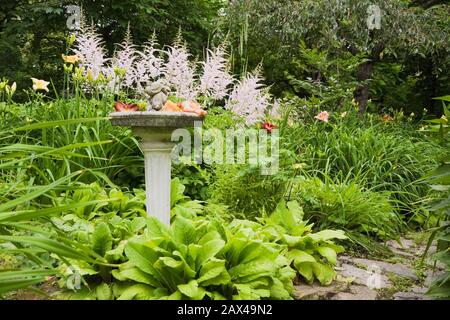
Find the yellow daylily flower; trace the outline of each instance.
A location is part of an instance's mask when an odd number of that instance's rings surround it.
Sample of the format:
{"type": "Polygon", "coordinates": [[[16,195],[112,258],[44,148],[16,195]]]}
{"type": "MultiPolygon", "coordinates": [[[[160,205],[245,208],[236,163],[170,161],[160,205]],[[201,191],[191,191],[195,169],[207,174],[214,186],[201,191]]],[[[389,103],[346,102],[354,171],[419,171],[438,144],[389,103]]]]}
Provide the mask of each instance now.
{"type": "Polygon", "coordinates": [[[65,56],[67,55],[62,54],[62,59],[63,59],[65,63],[74,64],[75,64],[79,61],[79,57],[76,55],[71,55],[65,56]]]}
{"type": "Polygon", "coordinates": [[[46,81],[34,78],[31,78],[31,79],[33,82],[33,87],[32,87],[34,91],[43,90],[47,92],[49,92],[48,85],[51,83],[46,81]]]}
{"type": "Polygon", "coordinates": [[[11,97],[13,96],[17,88],[17,85],[15,81],[11,86],[7,85],[6,84],[5,90],[7,95],[11,97]]]}

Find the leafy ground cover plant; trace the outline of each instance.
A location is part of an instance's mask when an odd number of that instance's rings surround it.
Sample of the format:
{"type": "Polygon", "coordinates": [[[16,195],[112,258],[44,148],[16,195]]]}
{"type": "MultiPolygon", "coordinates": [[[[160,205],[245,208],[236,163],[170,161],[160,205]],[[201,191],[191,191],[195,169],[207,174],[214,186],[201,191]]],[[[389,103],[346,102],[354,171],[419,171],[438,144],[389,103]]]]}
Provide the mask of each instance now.
{"type": "Polygon", "coordinates": [[[259,219],[259,223],[242,220],[237,220],[231,223],[231,225],[246,225],[252,228],[265,241],[278,244],[283,248],[283,252],[285,256],[289,261],[291,265],[306,282],[311,283],[316,279],[323,285],[328,285],[333,281],[336,275],[334,268],[337,262],[337,254],[343,252],[344,248],[333,241],[346,240],[347,237],[342,230],[336,230],[324,229],[318,232],[313,232],[312,228],[313,224],[304,219],[304,213],[297,201],[291,201],[287,203],[281,201],[273,212],[269,215],[259,219]]]}
{"type": "Polygon", "coordinates": [[[297,271],[307,282],[312,283],[316,278],[322,285],[328,285],[333,281],[336,275],[334,268],[337,262],[337,254],[344,251],[344,247],[334,243],[335,240],[345,240],[347,238],[342,230],[330,230],[324,229],[318,232],[312,232],[313,225],[304,220],[304,214],[303,210],[296,201],[290,201],[286,206],[284,202],[279,203],[275,211],[268,217],[263,219],[265,227],[269,229],[276,230],[278,234],[270,240],[287,246],[286,253],[286,257],[290,260],[297,271]]]}
{"type": "MultiPolygon", "coordinates": [[[[308,282],[312,282],[316,279],[323,284],[329,284],[336,276],[333,268],[336,263],[337,253],[342,252],[343,248],[332,241],[346,238],[342,231],[325,230],[317,233],[311,232],[311,226],[303,220],[303,211],[296,202],[283,203],[279,204],[273,213],[259,222],[233,219],[230,223],[220,217],[212,218],[199,213],[201,208],[176,214],[171,227],[167,227],[153,218],[147,219],[147,227],[142,235],[131,237],[124,241],[125,245],[111,250],[111,233],[96,230],[94,240],[102,238],[107,240],[97,242],[107,245],[101,253],[111,256],[111,252],[120,255],[121,264],[109,269],[114,278],[92,283],[92,277],[85,288],[68,297],[96,299],[282,299],[290,299],[293,290],[292,281],[297,273],[308,282]]],[[[180,192],[173,208],[180,204],[190,203],[188,199],[181,200],[180,192]]],[[[91,274],[86,279],[101,272],[95,269],[90,269],[91,274]]],[[[106,228],[101,223],[98,228],[106,228]]],[[[179,182],[172,184],[176,188],[179,182]]]]}
{"type": "Polygon", "coordinates": [[[128,243],[124,251],[129,261],[121,266],[118,271],[112,272],[115,278],[122,281],[134,281],[141,284],[121,289],[120,284],[115,290],[119,295],[119,299],[143,298],[192,299],[250,299],[269,298],[288,299],[292,290],[292,280],[295,274],[289,266],[287,261],[271,243],[259,241],[249,237],[244,230],[232,233],[218,223],[203,221],[197,223],[178,216],[170,229],[150,218],[146,236],[128,243]]]}

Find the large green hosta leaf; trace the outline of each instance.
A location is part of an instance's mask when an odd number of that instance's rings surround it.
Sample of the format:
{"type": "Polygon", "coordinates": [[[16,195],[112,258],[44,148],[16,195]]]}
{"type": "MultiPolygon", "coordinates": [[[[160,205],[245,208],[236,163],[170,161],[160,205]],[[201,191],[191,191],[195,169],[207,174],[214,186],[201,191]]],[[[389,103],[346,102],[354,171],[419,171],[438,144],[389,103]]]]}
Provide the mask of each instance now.
{"type": "Polygon", "coordinates": [[[203,299],[206,293],[206,291],[204,288],[200,287],[196,280],[191,280],[190,282],[186,284],[178,285],[178,288],[181,293],[190,299],[199,300],[203,299]]]}
{"type": "Polygon", "coordinates": [[[199,273],[198,283],[204,286],[215,285],[225,285],[230,282],[231,278],[225,267],[225,262],[226,261],[214,258],[212,258],[202,266],[199,273]]]}
{"type": "Polygon", "coordinates": [[[95,252],[101,256],[105,256],[106,252],[112,249],[112,243],[113,241],[110,229],[109,228],[106,223],[101,223],[96,226],[96,227],[92,236],[92,248],[95,252]]]}

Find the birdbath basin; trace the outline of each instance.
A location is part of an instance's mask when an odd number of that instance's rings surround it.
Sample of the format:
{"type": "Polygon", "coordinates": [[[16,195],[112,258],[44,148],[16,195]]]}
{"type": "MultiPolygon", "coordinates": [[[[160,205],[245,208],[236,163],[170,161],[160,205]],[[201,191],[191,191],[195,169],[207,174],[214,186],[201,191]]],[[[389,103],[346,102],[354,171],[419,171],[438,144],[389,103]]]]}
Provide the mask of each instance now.
{"type": "Polygon", "coordinates": [[[113,125],[131,127],[135,135],[142,138],[141,147],[144,154],[145,164],[146,208],[148,215],[154,216],[166,225],[170,225],[170,215],[171,163],[171,152],[176,143],[171,141],[171,136],[174,130],[182,128],[193,128],[196,122],[202,122],[203,118],[194,113],[178,112],[145,111],[141,112],[115,112],[110,114],[110,119],[113,125]]]}

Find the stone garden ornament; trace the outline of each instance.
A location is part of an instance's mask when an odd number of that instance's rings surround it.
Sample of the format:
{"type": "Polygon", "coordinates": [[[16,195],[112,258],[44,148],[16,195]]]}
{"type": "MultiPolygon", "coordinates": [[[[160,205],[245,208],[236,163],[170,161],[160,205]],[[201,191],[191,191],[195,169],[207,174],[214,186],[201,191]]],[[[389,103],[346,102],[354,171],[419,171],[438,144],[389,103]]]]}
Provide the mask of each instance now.
{"type": "Polygon", "coordinates": [[[159,80],[152,83],[144,89],[147,99],[148,104],[147,111],[155,110],[156,111],[160,111],[168,99],[168,94],[170,90],[169,86],[163,81],[159,80]]]}

